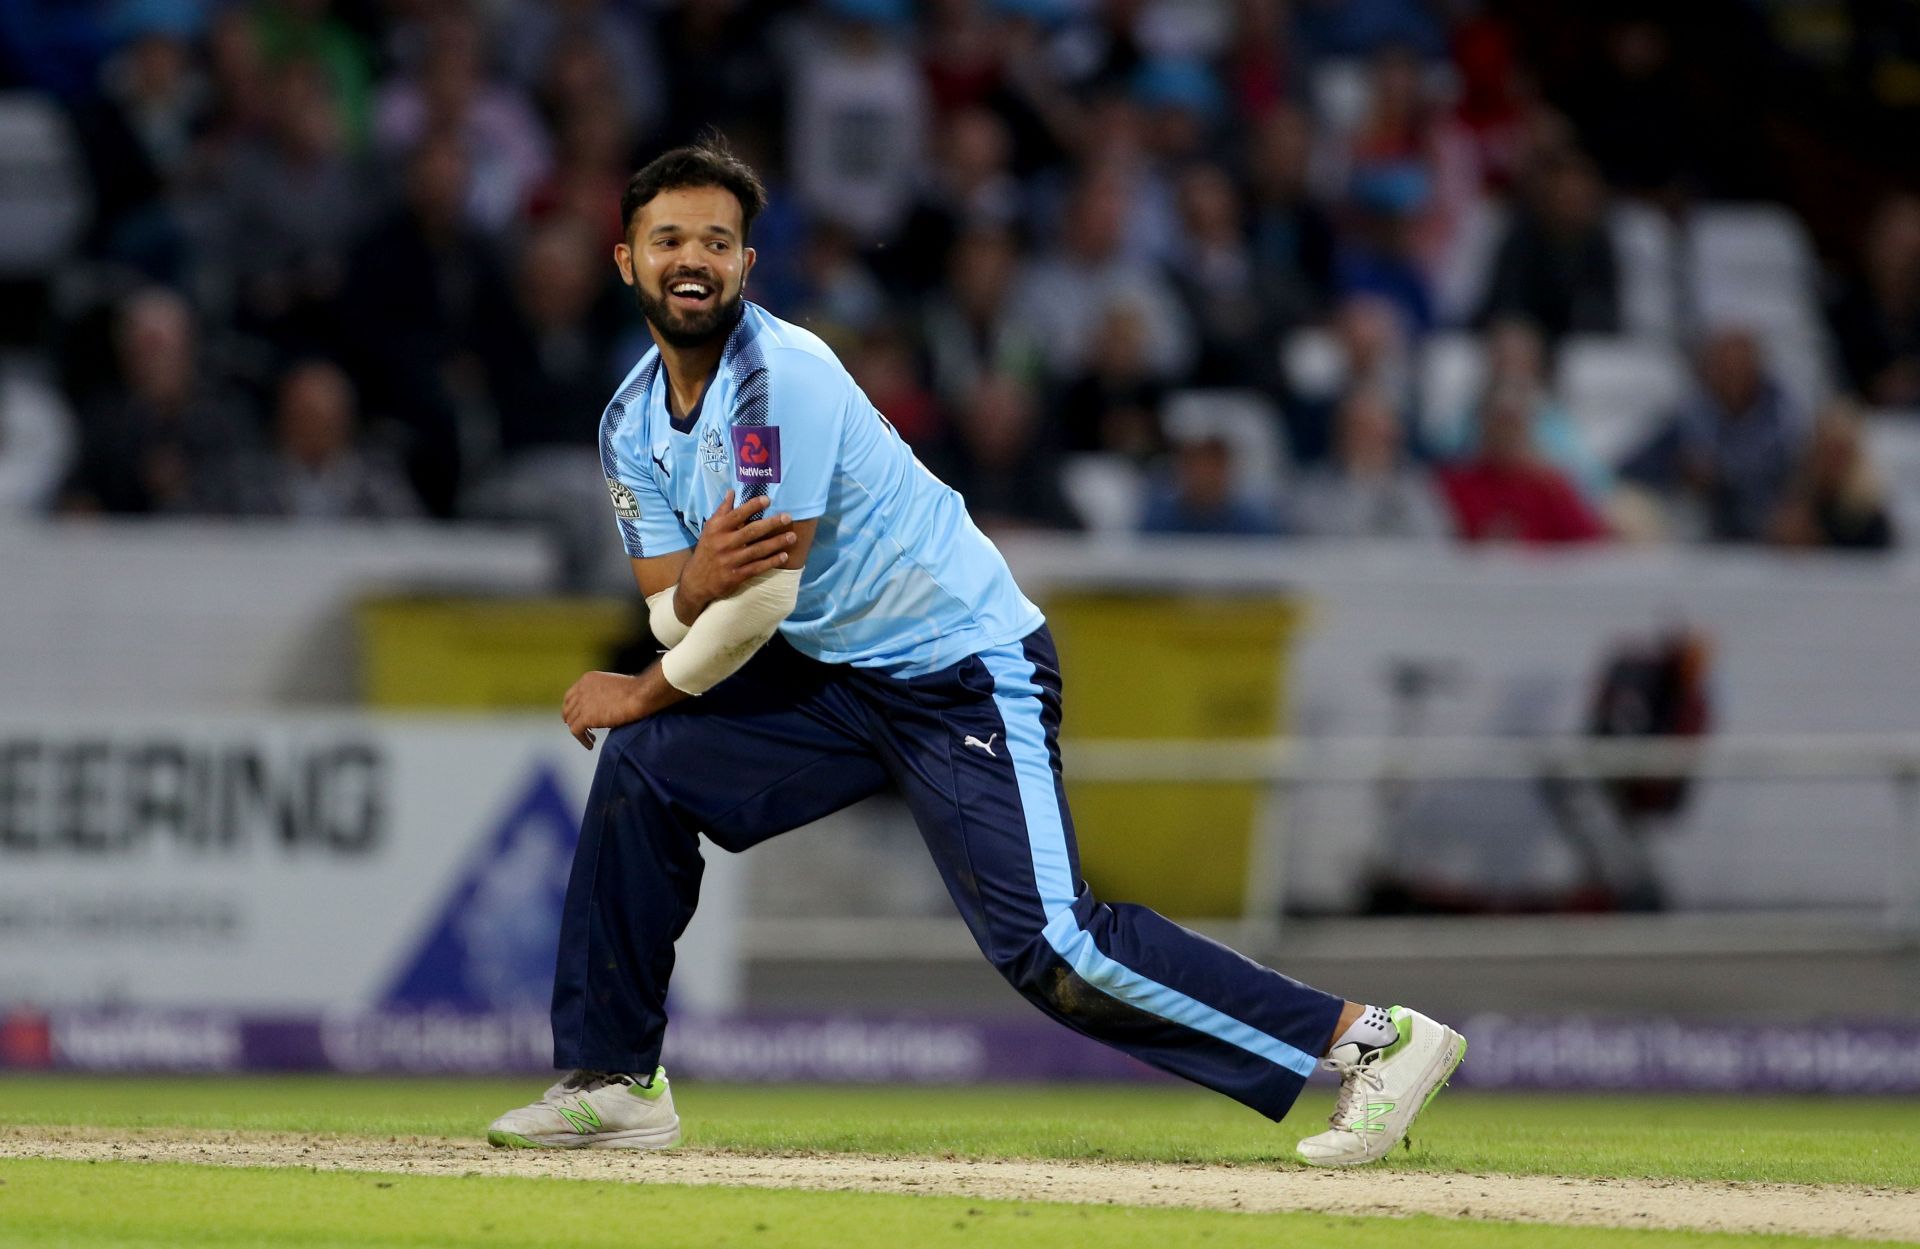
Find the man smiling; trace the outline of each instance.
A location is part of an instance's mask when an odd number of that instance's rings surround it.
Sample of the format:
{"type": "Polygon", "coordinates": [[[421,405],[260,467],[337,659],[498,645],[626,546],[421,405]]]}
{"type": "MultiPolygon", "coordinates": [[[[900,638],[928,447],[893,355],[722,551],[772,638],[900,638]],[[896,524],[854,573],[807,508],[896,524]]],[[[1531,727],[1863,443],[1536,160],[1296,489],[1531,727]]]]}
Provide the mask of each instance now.
{"type": "Polygon", "coordinates": [[[1082,881],[1059,769],[1060,674],[1047,626],[955,493],[926,471],[818,337],[742,299],[755,258],[746,238],[765,195],[753,172],[718,145],[670,151],[634,176],[622,200],[627,235],[614,257],[656,340],[604,412],[602,461],[619,528],[665,656],[641,674],[587,673],[564,696],[563,718],[583,746],[611,727],[593,783],[564,908],[552,1017],[557,1067],[574,1070],[536,1102],[497,1119],[488,1136],[498,1146],[663,1148],[679,1140],[679,1122],[660,1062],[674,945],[698,902],[702,838],[737,852],[891,787],[903,795],[965,922],[988,958],[1037,1008],[1070,1027],[1281,1119],[1322,1058],[1344,1078],[1331,1130],[1300,1143],[1302,1159],[1337,1166],[1383,1157],[1465,1054],[1460,1034],[1410,1010],[1363,1007],[1291,980],[1137,906],[1101,903],[1082,881]]]}

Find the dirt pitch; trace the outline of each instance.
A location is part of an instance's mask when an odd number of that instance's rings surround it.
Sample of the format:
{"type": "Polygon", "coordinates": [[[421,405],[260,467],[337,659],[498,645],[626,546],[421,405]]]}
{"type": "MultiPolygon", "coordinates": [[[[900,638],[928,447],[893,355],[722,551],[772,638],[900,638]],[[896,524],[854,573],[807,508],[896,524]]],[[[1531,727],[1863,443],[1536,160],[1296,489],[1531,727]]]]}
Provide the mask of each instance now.
{"type": "Polygon", "coordinates": [[[613,1151],[529,1152],[492,1150],[483,1143],[417,1138],[306,1137],[280,1133],[29,1128],[0,1128],[0,1159],[26,1157],[83,1160],[151,1161],[258,1167],[296,1167],[423,1175],[499,1175],[705,1185],[954,1195],[974,1198],[1362,1215],[1415,1215],[1595,1226],[1858,1237],[1920,1241],[1920,1191],[1869,1187],[1445,1174],[1398,1170],[1318,1171],[1240,1166],[871,1157],[833,1154],[759,1155],[685,1149],[659,1153],[613,1151]]]}

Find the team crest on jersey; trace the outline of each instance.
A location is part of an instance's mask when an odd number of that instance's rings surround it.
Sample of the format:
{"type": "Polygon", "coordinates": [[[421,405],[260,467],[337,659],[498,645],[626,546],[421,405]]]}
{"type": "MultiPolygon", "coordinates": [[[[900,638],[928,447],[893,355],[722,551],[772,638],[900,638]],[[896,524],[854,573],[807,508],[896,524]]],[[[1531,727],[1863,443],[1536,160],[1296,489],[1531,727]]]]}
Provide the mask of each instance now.
{"type": "Polygon", "coordinates": [[[701,464],[709,472],[719,476],[725,476],[727,466],[726,453],[722,438],[717,428],[709,426],[702,435],[700,444],[701,464]]]}
{"type": "Polygon", "coordinates": [[[605,481],[617,515],[621,519],[639,519],[640,511],[636,496],[630,488],[615,478],[609,477],[605,481]]]}

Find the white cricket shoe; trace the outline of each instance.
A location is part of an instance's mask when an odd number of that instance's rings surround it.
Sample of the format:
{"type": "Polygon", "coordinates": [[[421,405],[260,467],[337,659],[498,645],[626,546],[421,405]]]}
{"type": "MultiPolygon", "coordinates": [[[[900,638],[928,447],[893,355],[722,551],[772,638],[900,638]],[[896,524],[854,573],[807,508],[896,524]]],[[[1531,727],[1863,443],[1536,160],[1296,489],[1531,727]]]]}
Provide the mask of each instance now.
{"type": "Polygon", "coordinates": [[[506,1113],[489,1126],[487,1137],[492,1146],[504,1148],[602,1148],[666,1149],[680,1141],[680,1126],[663,1066],[644,1082],[633,1075],[580,1070],[554,1084],[538,1102],[506,1113]]]}
{"type": "Polygon", "coordinates": [[[1388,1046],[1363,1053],[1352,1043],[1336,1047],[1322,1062],[1341,1076],[1341,1086],[1328,1131],[1301,1140],[1296,1147],[1300,1160],[1316,1166],[1351,1166],[1375,1161],[1387,1155],[1406,1135],[1414,1119],[1448,1081],[1465,1056],[1467,1042],[1459,1033],[1417,1012],[1395,1005],[1387,1013],[1399,1032],[1399,1040],[1388,1046]]]}

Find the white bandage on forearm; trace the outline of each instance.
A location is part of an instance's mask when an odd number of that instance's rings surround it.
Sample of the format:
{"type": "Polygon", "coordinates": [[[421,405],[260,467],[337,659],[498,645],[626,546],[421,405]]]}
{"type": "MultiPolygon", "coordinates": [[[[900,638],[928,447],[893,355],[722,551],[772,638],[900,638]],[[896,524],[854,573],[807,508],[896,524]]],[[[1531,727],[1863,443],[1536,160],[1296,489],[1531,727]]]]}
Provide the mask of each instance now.
{"type": "Polygon", "coordinates": [[[674,600],[677,590],[677,584],[647,597],[646,601],[649,609],[649,621],[651,632],[661,646],[671,649],[686,637],[691,627],[680,621],[674,606],[674,600]]]}
{"type": "Polygon", "coordinates": [[[672,687],[690,695],[700,695],[739,669],[769,640],[796,604],[802,570],[777,569],[757,576],[732,595],[708,605],[681,641],[661,659],[661,673],[672,687]]]}

